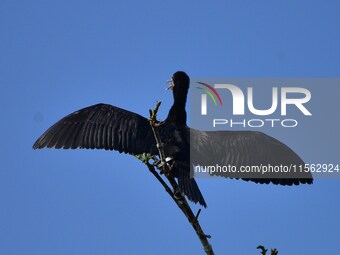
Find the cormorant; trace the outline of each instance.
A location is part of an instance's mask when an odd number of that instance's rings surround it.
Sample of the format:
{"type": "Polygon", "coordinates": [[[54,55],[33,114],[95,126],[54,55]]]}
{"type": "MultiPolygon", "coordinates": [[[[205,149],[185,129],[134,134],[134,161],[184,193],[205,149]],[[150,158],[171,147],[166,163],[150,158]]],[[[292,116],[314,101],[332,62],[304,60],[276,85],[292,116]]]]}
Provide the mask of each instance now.
{"type": "MultiPolygon", "coordinates": [[[[164,149],[166,155],[172,158],[171,169],[173,176],[177,178],[180,189],[194,203],[198,202],[206,208],[206,203],[200,191],[194,178],[190,178],[190,149],[194,150],[192,162],[202,165],[210,164],[209,159],[217,156],[225,165],[257,165],[261,164],[284,165],[303,165],[304,163],[297,154],[292,151],[289,147],[275,139],[261,132],[249,131],[202,131],[191,129],[186,124],[187,117],[185,108],[190,80],[185,72],[179,71],[173,74],[171,87],[173,94],[174,102],[165,121],[158,128],[161,139],[165,145],[164,149]],[[190,145],[190,141],[195,144],[190,145]]],[[[47,130],[33,145],[33,149],[50,148],[76,149],[77,148],[114,150],[134,155],[144,153],[150,153],[158,156],[155,139],[148,119],[129,111],[107,104],[97,104],[74,112],[61,119],[47,130]]],[[[309,172],[297,178],[244,178],[238,175],[229,174],[221,176],[232,178],[241,178],[247,181],[253,181],[257,183],[271,183],[285,185],[297,185],[301,183],[311,184],[313,180],[309,172]]]]}

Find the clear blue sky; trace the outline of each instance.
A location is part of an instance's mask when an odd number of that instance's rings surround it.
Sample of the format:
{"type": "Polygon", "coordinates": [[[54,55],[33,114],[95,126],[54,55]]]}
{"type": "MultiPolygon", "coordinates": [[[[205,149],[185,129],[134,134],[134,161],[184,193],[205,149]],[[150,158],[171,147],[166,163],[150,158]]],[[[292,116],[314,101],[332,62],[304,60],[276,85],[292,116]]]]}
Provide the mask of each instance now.
{"type": "MultiPolygon", "coordinates": [[[[111,254],[203,254],[200,243],[184,217],[159,184],[135,158],[115,152],[76,150],[72,151],[54,150],[32,151],[32,144],[51,124],[70,112],[95,103],[104,102],[146,115],[156,100],[163,100],[161,115],[164,119],[173,97],[164,90],[166,81],[174,71],[183,70],[193,77],[339,77],[340,67],[339,1],[123,1],[29,1],[1,0],[0,5],[0,105],[1,109],[0,226],[0,255],[111,254]]],[[[281,254],[334,254],[339,251],[340,216],[340,180],[318,179],[313,186],[292,187],[262,186],[240,181],[223,179],[200,179],[198,181],[209,207],[202,211],[200,218],[203,228],[214,237],[210,240],[217,254],[251,255],[260,253],[255,249],[258,244],[278,248],[281,254]]],[[[327,156],[329,152],[339,155],[338,132],[319,126],[330,143],[320,147],[320,136],[314,142],[311,136],[307,148],[295,138],[279,137],[310,160],[314,156],[312,148],[327,156]]]]}

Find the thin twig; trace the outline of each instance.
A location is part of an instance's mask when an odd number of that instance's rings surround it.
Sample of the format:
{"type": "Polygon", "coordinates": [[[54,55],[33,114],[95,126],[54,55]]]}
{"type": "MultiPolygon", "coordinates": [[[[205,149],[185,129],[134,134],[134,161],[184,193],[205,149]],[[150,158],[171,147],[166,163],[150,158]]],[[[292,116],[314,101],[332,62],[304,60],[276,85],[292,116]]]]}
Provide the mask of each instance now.
{"type": "Polygon", "coordinates": [[[147,165],[149,169],[160,182],[187,218],[190,223],[194,229],[196,233],[202,244],[206,254],[211,255],[215,255],[212,247],[208,240],[211,236],[205,234],[200,225],[198,219],[200,210],[195,217],[195,215],[193,212],[186,199],[182,193],[175,191],[180,191],[179,187],[173,176],[170,166],[166,163],[166,157],[163,146],[157,127],[157,113],[161,102],[157,102],[157,103],[154,109],[150,111],[150,125],[154,134],[156,141],[161,163],[161,170],[164,174],[171,185],[176,194],[176,195],[172,192],[168,186],[155,170],[153,166],[148,163],[147,165]]]}
{"type": "Polygon", "coordinates": [[[201,211],[201,209],[199,209],[195,217],[195,221],[197,221],[201,211]]]}

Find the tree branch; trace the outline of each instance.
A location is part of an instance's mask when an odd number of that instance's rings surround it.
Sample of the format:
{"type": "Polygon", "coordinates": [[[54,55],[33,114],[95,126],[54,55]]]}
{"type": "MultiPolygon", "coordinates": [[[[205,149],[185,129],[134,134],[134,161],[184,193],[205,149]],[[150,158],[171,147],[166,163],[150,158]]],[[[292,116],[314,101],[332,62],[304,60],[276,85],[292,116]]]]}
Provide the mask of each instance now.
{"type": "Polygon", "coordinates": [[[157,179],[162,185],[170,196],[185,215],[192,226],[201,242],[204,249],[207,255],[215,255],[212,247],[208,240],[211,236],[205,234],[200,225],[198,218],[200,211],[200,209],[196,216],[193,212],[186,199],[182,194],[178,185],[172,174],[171,169],[169,165],[166,161],[166,156],[164,150],[164,145],[161,140],[158,130],[157,113],[161,102],[157,102],[157,103],[154,109],[150,111],[150,125],[155,137],[160,158],[161,165],[160,169],[164,174],[167,180],[168,180],[174,191],[174,193],[168,186],[154,168],[155,167],[148,162],[148,159],[144,162],[147,166],[150,171],[157,179]]]}
{"type": "MultiPolygon", "coordinates": [[[[152,129],[157,145],[159,155],[160,159],[155,156],[148,154],[137,155],[136,157],[140,160],[147,166],[149,170],[156,178],[161,184],[169,195],[177,205],[184,214],[195,231],[207,255],[215,255],[212,247],[208,240],[211,236],[205,234],[198,220],[201,210],[198,211],[196,215],[193,212],[186,199],[180,190],[179,186],[176,181],[171,171],[171,167],[169,165],[166,161],[166,156],[164,150],[164,145],[161,140],[158,130],[159,123],[157,120],[157,113],[160,106],[162,102],[158,102],[153,110],[149,110],[150,114],[150,125],[152,129]],[[172,188],[172,190],[169,186],[163,179],[160,174],[155,170],[155,165],[160,172],[163,173],[170,184],[172,188]],[[150,164],[149,161],[150,159],[158,163],[150,164]]],[[[265,255],[268,251],[264,246],[260,245],[256,248],[261,250],[261,254],[265,255]]],[[[275,249],[271,249],[271,255],[277,255],[278,251],[275,249]]]]}

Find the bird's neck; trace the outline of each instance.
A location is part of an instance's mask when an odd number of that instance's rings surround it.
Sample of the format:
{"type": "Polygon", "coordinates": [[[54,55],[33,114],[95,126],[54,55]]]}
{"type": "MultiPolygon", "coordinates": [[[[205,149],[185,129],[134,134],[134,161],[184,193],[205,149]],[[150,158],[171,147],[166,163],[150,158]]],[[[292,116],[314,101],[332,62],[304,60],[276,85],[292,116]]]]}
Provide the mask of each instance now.
{"type": "Polygon", "coordinates": [[[187,117],[185,108],[186,102],[186,97],[184,98],[174,98],[174,103],[171,108],[168,115],[167,120],[175,123],[178,125],[186,125],[186,121],[187,117]]]}

